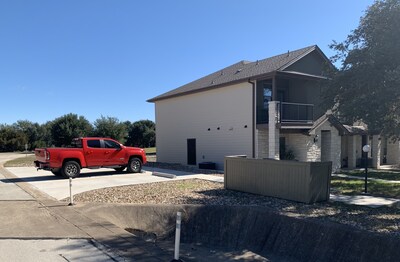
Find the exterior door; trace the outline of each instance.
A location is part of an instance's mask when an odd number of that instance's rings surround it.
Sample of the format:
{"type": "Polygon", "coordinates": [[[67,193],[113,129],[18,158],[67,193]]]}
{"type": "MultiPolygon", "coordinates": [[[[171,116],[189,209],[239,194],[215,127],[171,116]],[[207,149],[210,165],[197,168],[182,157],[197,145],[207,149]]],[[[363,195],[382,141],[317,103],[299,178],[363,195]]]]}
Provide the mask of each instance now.
{"type": "Polygon", "coordinates": [[[87,145],[87,149],[85,152],[85,158],[88,166],[91,167],[101,166],[104,160],[104,152],[99,139],[91,139],[86,141],[87,145]]]}
{"type": "Polygon", "coordinates": [[[331,131],[321,131],[321,160],[322,162],[327,161],[332,161],[331,156],[331,131]]]}
{"type": "Polygon", "coordinates": [[[121,150],[121,148],[120,144],[119,144],[114,141],[105,139],[104,142],[104,156],[106,160],[105,165],[109,166],[114,165],[119,165],[124,163],[125,161],[125,154],[124,150],[121,150]]]}
{"type": "Polygon", "coordinates": [[[196,159],[196,139],[187,139],[187,164],[190,165],[195,165],[197,164],[196,159]]]}

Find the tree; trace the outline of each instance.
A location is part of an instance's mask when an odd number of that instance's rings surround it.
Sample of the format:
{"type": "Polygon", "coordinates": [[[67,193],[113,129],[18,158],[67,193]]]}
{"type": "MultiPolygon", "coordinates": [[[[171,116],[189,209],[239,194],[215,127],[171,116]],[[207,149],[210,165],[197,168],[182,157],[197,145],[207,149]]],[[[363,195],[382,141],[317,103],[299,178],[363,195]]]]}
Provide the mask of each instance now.
{"type": "Polygon", "coordinates": [[[380,133],[394,137],[400,137],[400,0],[378,0],[368,8],[365,14],[361,19],[358,27],[352,31],[345,41],[341,43],[334,42],[330,47],[337,52],[332,58],[332,62],[341,64],[340,70],[331,70],[330,75],[332,80],[328,82],[323,93],[325,106],[333,109],[334,113],[343,121],[351,124],[357,121],[361,121],[368,125],[370,133],[380,133]]]}
{"type": "Polygon", "coordinates": [[[0,125],[0,151],[2,152],[6,152],[21,151],[25,150],[25,145],[28,141],[27,136],[22,132],[18,130],[17,129],[13,124],[12,126],[6,125],[0,125]]]}
{"type": "Polygon", "coordinates": [[[108,117],[100,116],[102,117],[98,119],[94,122],[95,130],[94,132],[96,136],[103,137],[107,137],[112,138],[119,141],[119,142],[123,143],[125,142],[125,138],[127,135],[127,128],[125,124],[120,122],[118,118],[112,117],[108,117]]]}
{"type": "Polygon", "coordinates": [[[80,137],[90,136],[93,132],[93,127],[90,123],[85,117],[70,113],[66,115],[60,117],[54,120],[51,126],[51,130],[52,142],[55,146],[65,146],[70,145],[73,138],[80,137]]]}
{"type": "Polygon", "coordinates": [[[36,142],[36,147],[49,147],[53,145],[52,132],[53,122],[51,121],[49,121],[44,124],[40,125],[39,129],[40,139],[40,140],[36,142]]]}
{"type": "Polygon", "coordinates": [[[128,135],[127,144],[129,145],[143,147],[154,147],[155,145],[155,124],[153,121],[149,120],[141,120],[135,122],[131,124],[130,122],[126,123],[128,126],[128,135]]]}
{"type": "Polygon", "coordinates": [[[41,135],[41,131],[42,131],[40,126],[38,123],[34,123],[30,121],[26,120],[20,120],[12,126],[17,130],[17,131],[23,133],[26,137],[29,151],[37,147],[39,147],[43,146],[43,143],[41,135]]]}

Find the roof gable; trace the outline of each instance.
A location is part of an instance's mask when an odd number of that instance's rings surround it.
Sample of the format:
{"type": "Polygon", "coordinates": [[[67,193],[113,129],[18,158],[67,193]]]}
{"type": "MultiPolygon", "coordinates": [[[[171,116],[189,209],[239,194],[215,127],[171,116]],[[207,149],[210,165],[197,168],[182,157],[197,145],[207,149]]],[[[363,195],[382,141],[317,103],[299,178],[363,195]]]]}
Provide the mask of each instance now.
{"type": "Polygon", "coordinates": [[[320,49],[315,45],[307,47],[275,56],[254,62],[242,61],[239,62],[194,81],[170,91],[148,100],[148,102],[153,102],[164,99],[199,92],[232,84],[245,81],[273,73],[274,72],[283,70],[294,64],[314,51],[320,53],[325,57],[320,49]]]}
{"type": "Polygon", "coordinates": [[[331,66],[332,65],[328,58],[317,48],[309,53],[305,55],[296,61],[293,61],[293,63],[288,64],[281,68],[280,71],[289,72],[298,72],[311,75],[322,76],[325,74],[323,73],[327,66],[331,66]]]}

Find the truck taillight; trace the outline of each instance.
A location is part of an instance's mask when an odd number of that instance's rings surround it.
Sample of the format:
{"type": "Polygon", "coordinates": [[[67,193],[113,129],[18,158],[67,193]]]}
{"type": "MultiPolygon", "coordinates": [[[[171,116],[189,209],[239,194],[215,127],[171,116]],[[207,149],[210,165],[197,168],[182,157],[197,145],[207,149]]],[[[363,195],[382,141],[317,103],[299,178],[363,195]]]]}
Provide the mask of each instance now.
{"type": "Polygon", "coordinates": [[[46,151],[45,152],[45,158],[46,160],[50,160],[50,152],[46,151]]]}

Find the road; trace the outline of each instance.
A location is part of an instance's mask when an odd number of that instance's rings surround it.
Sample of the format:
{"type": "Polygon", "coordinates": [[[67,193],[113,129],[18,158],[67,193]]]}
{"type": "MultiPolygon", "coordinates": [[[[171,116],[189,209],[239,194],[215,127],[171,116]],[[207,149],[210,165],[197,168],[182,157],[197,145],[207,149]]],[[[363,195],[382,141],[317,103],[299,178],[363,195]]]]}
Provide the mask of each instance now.
{"type": "Polygon", "coordinates": [[[1,164],[9,160],[19,157],[24,157],[24,155],[12,153],[0,153],[0,257],[0,261],[86,261],[90,262],[99,261],[123,261],[123,259],[117,255],[110,252],[103,246],[90,237],[86,232],[81,230],[74,224],[52,212],[29,194],[14,183],[5,178],[1,164]]]}

